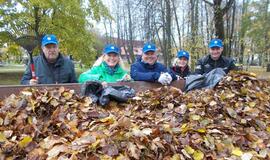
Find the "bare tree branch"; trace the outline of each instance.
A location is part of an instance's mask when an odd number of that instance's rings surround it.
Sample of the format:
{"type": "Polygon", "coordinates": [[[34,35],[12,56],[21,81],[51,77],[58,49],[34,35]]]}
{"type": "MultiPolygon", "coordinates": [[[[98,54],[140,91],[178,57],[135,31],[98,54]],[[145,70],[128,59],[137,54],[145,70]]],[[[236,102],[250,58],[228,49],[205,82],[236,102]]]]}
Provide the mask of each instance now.
{"type": "Polygon", "coordinates": [[[235,4],[235,0],[228,0],[230,1],[226,3],[226,5],[222,10],[222,14],[224,15],[231,7],[234,2],[235,4]]]}
{"type": "Polygon", "coordinates": [[[213,6],[215,5],[207,0],[203,0],[203,1],[211,6],[213,6]]]}

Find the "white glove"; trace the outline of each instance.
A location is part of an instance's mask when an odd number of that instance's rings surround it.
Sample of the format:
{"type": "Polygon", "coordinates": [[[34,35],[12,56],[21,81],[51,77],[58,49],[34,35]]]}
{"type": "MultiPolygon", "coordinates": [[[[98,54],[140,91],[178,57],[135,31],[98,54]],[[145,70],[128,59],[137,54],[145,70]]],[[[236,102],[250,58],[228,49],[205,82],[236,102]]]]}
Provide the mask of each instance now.
{"type": "Polygon", "coordinates": [[[166,83],[169,84],[171,83],[172,79],[171,75],[167,72],[165,73],[164,73],[166,77],[166,83]]]}
{"type": "Polygon", "coordinates": [[[160,83],[163,85],[166,85],[167,79],[167,75],[166,77],[165,73],[161,73],[159,78],[158,81],[160,83]]]}
{"type": "Polygon", "coordinates": [[[159,76],[158,82],[162,84],[163,85],[167,85],[171,83],[172,79],[171,75],[168,73],[161,73],[160,78],[159,76]]]}

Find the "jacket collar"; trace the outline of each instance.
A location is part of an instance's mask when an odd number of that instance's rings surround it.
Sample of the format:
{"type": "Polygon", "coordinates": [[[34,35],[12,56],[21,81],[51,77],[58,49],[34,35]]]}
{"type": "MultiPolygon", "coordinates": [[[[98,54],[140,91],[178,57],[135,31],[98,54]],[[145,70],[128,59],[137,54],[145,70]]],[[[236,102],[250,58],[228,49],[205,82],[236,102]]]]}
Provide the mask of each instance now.
{"type": "Polygon", "coordinates": [[[221,61],[224,61],[224,59],[223,55],[220,56],[218,60],[214,60],[212,59],[210,54],[206,57],[207,59],[205,60],[214,62],[216,61],[219,62],[221,61]]]}
{"type": "Polygon", "coordinates": [[[153,65],[149,65],[151,64],[144,62],[142,59],[140,62],[145,68],[152,69],[156,67],[157,62],[156,61],[153,65]]]}
{"type": "Polygon", "coordinates": [[[62,54],[60,52],[59,55],[55,63],[49,63],[46,58],[43,52],[41,56],[42,58],[46,63],[46,64],[55,66],[56,67],[61,66],[63,64],[64,58],[62,54]]]}
{"type": "Polygon", "coordinates": [[[117,65],[114,69],[110,70],[108,69],[112,69],[105,65],[107,64],[104,62],[103,63],[102,61],[101,66],[106,72],[110,74],[121,73],[122,71],[122,69],[119,65],[118,63],[117,65]]]}

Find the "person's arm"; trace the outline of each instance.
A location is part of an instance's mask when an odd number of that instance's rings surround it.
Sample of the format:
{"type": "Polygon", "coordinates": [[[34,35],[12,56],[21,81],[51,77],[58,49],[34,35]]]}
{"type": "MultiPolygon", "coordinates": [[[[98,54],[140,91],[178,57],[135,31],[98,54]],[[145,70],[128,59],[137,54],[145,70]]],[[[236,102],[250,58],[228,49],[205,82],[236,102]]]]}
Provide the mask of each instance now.
{"type": "Polygon", "coordinates": [[[30,67],[30,65],[28,64],[25,71],[21,80],[21,84],[24,85],[29,85],[30,80],[32,79],[32,75],[30,67]]]}
{"type": "Polygon", "coordinates": [[[96,67],[92,67],[91,69],[83,73],[79,76],[79,83],[83,83],[87,81],[98,81],[101,75],[99,72],[99,69],[96,67]]]}
{"type": "Polygon", "coordinates": [[[204,74],[203,65],[202,61],[203,60],[199,59],[196,64],[194,74],[202,74],[200,75],[204,74]]]}
{"type": "Polygon", "coordinates": [[[71,65],[70,63],[71,67],[71,75],[69,83],[78,83],[76,76],[75,68],[73,63],[74,62],[70,61],[71,65]]]}
{"type": "Polygon", "coordinates": [[[171,75],[172,79],[172,81],[177,80],[177,77],[174,71],[170,69],[166,69],[169,74],[171,75]]]}
{"type": "Polygon", "coordinates": [[[131,73],[131,78],[136,81],[146,81],[153,82],[157,81],[160,76],[160,73],[158,72],[142,72],[138,70],[138,65],[137,67],[134,63],[132,66],[131,64],[131,68],[130,75],[131,73]]]}

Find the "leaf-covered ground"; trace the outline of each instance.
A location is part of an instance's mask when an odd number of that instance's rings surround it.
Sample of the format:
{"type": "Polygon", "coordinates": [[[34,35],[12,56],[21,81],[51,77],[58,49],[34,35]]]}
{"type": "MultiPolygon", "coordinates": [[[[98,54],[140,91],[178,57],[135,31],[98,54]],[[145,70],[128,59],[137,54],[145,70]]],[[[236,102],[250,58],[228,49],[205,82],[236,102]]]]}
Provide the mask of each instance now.
{"type": "Polygon", "coordinates": [[[73,160],[80,159],[169,159],[177,160],[182,159],[192,159],[196,160],[209,159],[240,159],[245,160],[270,159],[270,81],[259,80],[252,74],[241,72],[230,73],[214,90],[197,90],[182,94],[178,89],[170,87],[164,87],[140,93],[132,100],[125,104],[110,103],[105,109],[91,103],[91,99],[84,97],[80,97],[71,90],[60,88],[52,90],[26,90],[17,95],[13,95],[0,102],[0,144],[1,150],[0,159],[69,159],[73,160]]]}

